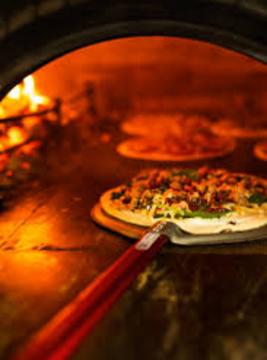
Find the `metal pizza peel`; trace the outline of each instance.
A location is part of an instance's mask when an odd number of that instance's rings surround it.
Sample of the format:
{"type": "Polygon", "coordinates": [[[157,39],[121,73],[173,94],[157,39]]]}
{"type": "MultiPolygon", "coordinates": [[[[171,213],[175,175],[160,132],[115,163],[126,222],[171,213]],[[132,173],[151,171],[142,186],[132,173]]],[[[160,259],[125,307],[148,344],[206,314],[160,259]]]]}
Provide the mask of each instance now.
{"type": "Polygon", "coordinates": [[[239,243],[252,242],[260,240],[267,240],[267,226],[264,226],[250,230],[234,232],[226,231],[220,233],[214,234],[197,235],[184,232],[176,224],[169,221],[162,221],[153,226],[152,226],[150,230],[148,228],[124,222],[111,216],[104,211],[99,203],[91,209],[91,218],[99,225],[108,229],[132,239],[139,239],[143,236],[145,232],[151,233],[157,231],[169,237],[169,242],[170,242],[176,245],[185,246],[210,245],[235,244],[239,243]],[[157,224],[165,224],[163,225],[158,225],[157,224]]]}
{"type": "Polygon", "coordinates": [[[247,242],[262,240],[267,239],[267,225],[256,229],[244,231],[234,232],[224,232],[216,234],[204,234],[198,235],[186,233],[182,230],[174,223],[170,221],[164,222],[165,221],[157,223],[148,233],[147,236],[150,234],[159,233],[166,235],[171,243],[178,245],[187,246],[200,245],[229,244],[247,242]]]}

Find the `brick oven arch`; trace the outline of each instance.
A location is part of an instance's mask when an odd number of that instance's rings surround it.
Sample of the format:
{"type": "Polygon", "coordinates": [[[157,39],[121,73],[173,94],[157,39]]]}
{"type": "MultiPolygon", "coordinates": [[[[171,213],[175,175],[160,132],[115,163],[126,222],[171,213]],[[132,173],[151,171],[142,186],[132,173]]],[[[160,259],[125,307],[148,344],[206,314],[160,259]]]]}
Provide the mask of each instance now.
{"type": "Polygon", "coordinates": [[[25,76],[48,62],[73,50],[106,40],[132,36],[153,35],[165,35],[196,39],[209,42],[229,48],[253,57],[267,63],[267,6],[264,1],[247,0],[238,2],[230,0],[185,0],[181,1],[169,0],[146,0],[142,1],[122,0],[97,0],[15,0],[11,2],[2,1],[0,7],[0,98],[25,76]]]}

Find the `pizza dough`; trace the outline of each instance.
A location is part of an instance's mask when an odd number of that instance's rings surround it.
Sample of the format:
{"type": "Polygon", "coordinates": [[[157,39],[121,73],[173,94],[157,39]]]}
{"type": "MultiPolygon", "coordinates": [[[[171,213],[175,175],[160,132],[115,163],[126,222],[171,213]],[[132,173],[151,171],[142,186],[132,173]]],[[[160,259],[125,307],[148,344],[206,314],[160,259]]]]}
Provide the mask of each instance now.
{"type": "Polygon", "coordinates": [[[228,120],[222,119],[213,124],[212,123],[211,129],[215,134],[225,136],[237,138],[242,138],[246,139],[253,138],[263,138],[267,137],[267,127],[255,127],[255,125],[251,127],[243,126],[239,125],[235,122],[231,120],[228,120]]]}
{"type": "Polygon", "coordinates": [[[154,169],[145,171],[133,178],[129,183],[107,191],[101,197],[100,202],[103,209],[106,213],[125,222],[147,227],[161,220],[168,220],[174,222],[184,231],[193,234],[207,234],[236,231],[244,231],[267,225],[267,181],[261,178],[245,174],[231,173],[222,169],[213,170],[205,168],[195,169],[174,169],[162,170],[154,169]]]}
{"type": "Polygon", "coordinates": [[[127,157],[146,160],[161,161],[192,161],[219,157],[224,156],[230,153],[235,149],[236,143],[234,139],[215,135],[210,131],[211,121],[205,117],[179,114],[139,114],[129,119],[121,125],[122,132],[135,136],[125,140],[116,147],[119,154],[127,157]]]}
{"type": "Polygon", "coordinates": [[[261,142],[257,144],[256,144],[254,148],[254,155],[258,158],[262,160],[267,161],[267,142],[261,142]]]}
{"type": "Polygon", "coordinates": [[[236,145],[235,140],[211,134],[208,130],[204,130],[191,134],[188,136],[185,135],[181,136],[175,136],[171,135],[160,138],[138,137],[131,138],[122,142],[116,147],[119,154],[127,157],[139,159],[159,161],[192,161],[220,157],[225,156],[230,153],[235,149],[236,145]]]}
{"type": "Polygon", "coordinates": [[[186,132],[189,134],[203,128],[209,128],[211,121],[205,117],[194,115],[184,115],[179,113],[175,114],[168,114],[164,113],[160,114],[147,114],[145,113],[136,115],[128,119],[121,124],[121,130],[125,133],[131,135],[136,135],[156,138],[160,138],[171,135],[174,136],[182,136],[186,132]]]}

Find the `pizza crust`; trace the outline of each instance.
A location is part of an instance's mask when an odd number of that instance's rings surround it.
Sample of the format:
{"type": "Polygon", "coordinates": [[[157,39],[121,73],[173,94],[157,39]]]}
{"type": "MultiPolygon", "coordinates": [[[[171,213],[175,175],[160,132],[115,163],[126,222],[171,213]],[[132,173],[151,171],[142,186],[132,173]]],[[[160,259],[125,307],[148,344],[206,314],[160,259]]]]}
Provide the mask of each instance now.
{"type": "Polygon", "coordinates": [[[111,193],[117,189],[112,189],[107,191],[101,196],[100,201],[102,208],[107,214],[120,220],[129,223],[141,226],[149,227],[161,220],[174,222],[176,224],[184,231],[191,234],[216,234],[224,232],[230,232],[245,231],[261,227],[267,224],[267,211],[257,212],[250,212],[246,214],[231,213],[219,218],[208,219],[200,218],[173,219],[165,218],[154,218],[145,212],[141,213],[128,210],[121,210],[114,207],[111,200],[110,201],[111,193]]]}
{"type": "MultiPolygon", "coordinates": [[[[147,160],[160,161],[195,161],[204,159],[208,159],[225,156],[230,153],[235,149],[236,145],[235,141],[227,139],[226,138],[222,144],[221,149],[212,150],[208,151],[203,151],[194,149],[186,154],[180,153],[180,155],[178,150],[177,153],[173,153],[166,148],[166,150],[161,149],[160,144],[157,149],[150,151],[143,150],[142,145],[143,144],[145,145],[156,141],[155,139],[136,137],[124,141],[117,146],[117,152],[121,155],[131,158],[147,160]]],[[[164,138],[157,141],[166,141],[164,138]]],[[[177,141],[179,144],[179,137],[177,137],[177,141]]]]}
{"type": "Polygon", "coordinates": [[[204,128],[209,128],[210,124],[210,120],[204,116],[194,115],[190,115],[179,113],[139,113],[129,118],[121,124],[121,131],[125,133],[130,135],[147,136],[151,137],[152,136],[156,138],[161,137],[165,135],[173,134],[177,136],[182,136],[186,130],[189,134],[197,129],[204,128]]]}
{"type": "Polygon", "coordinates": [[[257,144],[256,144],[254,148],[254,155],[258,158],[262,160],[267,161],[267,142],[261,142],[257,144]]]}
{"type": "Polygon", "coordinates": [[[218,135],[231,137],[236,138],[250,139],[251,138],[263,138],[267,137],[267,128],[248,128],[240,126],[232,120],[227,120],[223,119],[218,121],[211,126],[211,130],[212,130],[214,134],[218,135]]]}

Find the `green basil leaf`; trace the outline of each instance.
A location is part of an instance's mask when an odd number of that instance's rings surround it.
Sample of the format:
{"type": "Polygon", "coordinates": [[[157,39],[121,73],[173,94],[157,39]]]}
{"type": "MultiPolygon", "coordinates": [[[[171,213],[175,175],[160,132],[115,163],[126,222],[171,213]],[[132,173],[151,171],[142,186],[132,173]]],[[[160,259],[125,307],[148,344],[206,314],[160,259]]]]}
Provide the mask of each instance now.
{"type": "Polygon", "coordinates": [[[267,202],[267,196],[263,195],[265,194],[257,193],[253,193],[255,194],[250,195],[248,199],[248,203],[249,202],[253,204],[257,204],[260,205],[264,203],[265,202],[267,202]]]}
{"type": "Polygon", "coordinates": [[[177,212],[177,216],[174,217],[187,218],[194,218],[198,217],[206,219],[215,218],[219,218],[225,215],[231,211],[227,209],[223,210],[225,211],[216,212],[212,212],[200,210],[192,211],[193,212],[187,211],[182,214],[180,213],[179,215],[177,212]]]}

